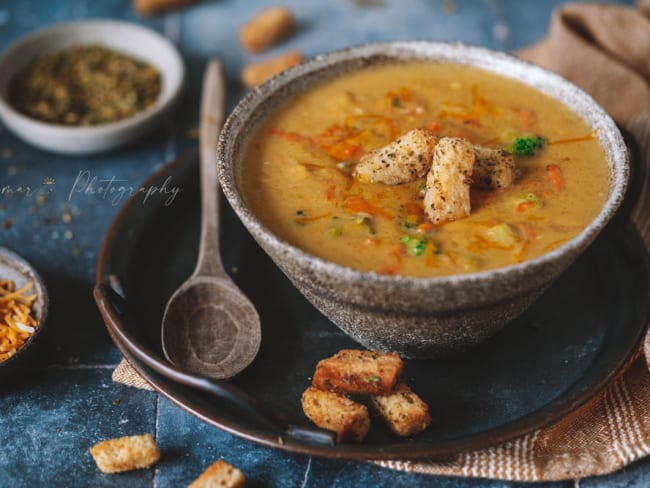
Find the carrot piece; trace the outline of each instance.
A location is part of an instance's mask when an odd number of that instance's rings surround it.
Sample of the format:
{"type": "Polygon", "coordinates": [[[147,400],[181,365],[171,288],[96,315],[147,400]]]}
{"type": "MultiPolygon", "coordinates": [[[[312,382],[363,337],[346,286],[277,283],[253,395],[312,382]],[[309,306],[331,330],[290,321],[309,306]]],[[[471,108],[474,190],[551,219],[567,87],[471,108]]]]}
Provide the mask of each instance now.
{"type": "Polygon", "coordinates": [[[431,222],[425,222],[423,223],[418,225],[417,228],[417,232],[424,233],[429,231],[435,229],[435,225],[431,222]]]}
{"type": "Polygon", "coordinates": [[[598,131],[599,130],[595,130],[590,133],[586,135],[577,137],[558,140],[552,141],[548,141],[548,145],[559,144],[571,143],[578,142],[583,142],[587,141],[592,140],[597,137],[598,131]]]}
{"type": "Polygon", "coordinates": [[[404,251],[405,251],[404,247],[401,243],[391,247],[390,252],[389,250],[388,254],[395,257],[399,260],[404,255],[404,251]]]}
{"type": "Polygon", "coordinates": [[[343,209],[352,213],[365,213],[373,216],[378,214],[388,218],[393,218],[393,216],[384,210],[373,205],[363,198],[357,195],[349,195],[345,197],[342,205],[343,209]]]}
{"type": "Polygon", "coordinates": [[[463,122],[464,124],[473,126],[478,128],[482,127],[482,123],[479,120],[475,119],[465,119],[463,122]]]}
{"type": "Polygon", "coordinates": [[[551,182],[557,191],[563,190],[564,186],[564,182],[560,168],[554,164],[550,164],[546,166],[547,173],[551,182]]]}
{"type": "Polygon", "coordinates": [[[436,262],[435,255],[436,247],[432,240],[428,240],[425,249],[425,262],[426,266],[431,267],[436,267],[436,262]]]}
{"type": "Polygon", "coordinates": [[[365,240],[365,244],[369,246],[374,246],[372,247],[379,245],[380,241],[378,238],[374,237],[369,237],[365,240]]]}
{"type": "Polygon", "coordinates": [[[521,234],[527,241],[531,241],[535,240],[538,236],[537,232],[533,226],[527,223],[516,224],[517,228],[521,234]]]}
{"type": "Polygon", "coordinates": [[[344,151],[345,156],[350,159],[357,159],[361,157],[365,152],[363,148],[360,144],[351,144],[345,148],[344,151]]]}
{"type": "Polygon", "coordinates": [[[389,275],[393,275],[399,272],[401,268],[401,262],[397,262],[393,264],[385,267],[381,270],[378,272],[381,274],[389,275]]]}
{"type": "Polygon", "coordinates": [[[315,221],[323,219],[331,216],[331,213],[325,213],[325,214],[314,216],[303,216],[294,218],[294,222],[298,223],[299,224],[304,224],[315,221]]]}
{"type": "Polygon", "coordinates": [[[329,201],[333,200],[335,198],[336,194],[336,185],[332,184],[333,185],[329,185],[326,191],[326,199],[329,201]]]}
{"type": "Polygon", "coordinates": [[[441,126],[439,122],[435,122],[425,127],[433,132],[438,132],[441,130],[441,126]]]}
{"type": "Polygon", "coordinates": [[[304,136],[294,132],[289,132],[285,131],[275,128],[269,128],[269,134],[275,136],[281,137],[291,142],[297,142],[302,141],[311,143],[312,142],[311,138],[304,136]]]}
{"type": "Polygon", "coordinates": [[[521,213],[522,213],[536,205],[536,202],[532,201],[526,201],[519,203],[515,208],[516,212],[521,213]]]}
{"type": "Polygon", "coordinates": [[[535,112],[526,109],[518,108],[512,108],[512,112],[516,114],[525,129],[532,129],[536,122],[536,116],[535,112]]]}

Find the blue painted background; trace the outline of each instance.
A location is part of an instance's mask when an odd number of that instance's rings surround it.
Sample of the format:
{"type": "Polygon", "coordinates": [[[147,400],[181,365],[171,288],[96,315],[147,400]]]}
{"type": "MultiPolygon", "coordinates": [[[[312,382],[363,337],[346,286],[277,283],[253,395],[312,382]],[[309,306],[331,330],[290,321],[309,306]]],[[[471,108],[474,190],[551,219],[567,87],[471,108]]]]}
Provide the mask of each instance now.
{"type": "MultiPolygon", "coordinates": [[[[91,296],[96,260],[102,236],[124,199],[73,191],[80,172],[100,180],[114,178],[134,187],[159,166],[196,143],[195,135],[200,83],[205,59],[215,55],[223,61],[228,79],[228,108],[232,108],[245,92],[238,81],[242,66],[255,58],[242,50],[237,41],[237,27],[264,6],[276,3],[264,0],[207,0],[182,12],[144,19],[134,13],[128,0],[1,0],[0,5],[0,50],[30,31],[55,22],[98,17],[124,19],[148,25],[169,37],[182,51],[189,73],[187,88],[175,114],[165,126],[129,147],[105,155],[89,157],[66,157],[40,151],[22,143],[0,126],[0,187],[31,188],[29,195],[19,191],[0,195],[0,244],[13,248],[34,263],[45,278],[51,294],[51,313],[40,349],[29,370],[22,373],[18,385],[0,387],[0,487],[65,486],[141,486],[172,487],[186,485],[216,458],[223,458],[246,472],[250,486],[359,487],[510,487],[516,484],[497,481],[438,478],[394,472],[365,463],[321,459],[284,453],[243,441],[200,422],[155,394],[112,383],[111,374],[121,357],[106,333],[91,296]],[[163,455],[157,468],[118,475],[101,475],[88,454],[88,448],[100,439],[142,432],[154,432],[163,455]]],[[[285,0],[300,22],[297,34],[268,54],[298,47],[307,57],[329,50],[372,41],[419,39],[463,41],[503,50],[515,50],[540,38],[545,32],[552,9],[562,2],[555,0],[387,0],[362,3],[349,0],[285,0]]],[[[579,480],[582,488],[637,486],[650,486],[650,460],[645,460],[608,477],[579,480]]],[[[547,485],[554,487],[574,487],[574,481],[547,485]]]]}

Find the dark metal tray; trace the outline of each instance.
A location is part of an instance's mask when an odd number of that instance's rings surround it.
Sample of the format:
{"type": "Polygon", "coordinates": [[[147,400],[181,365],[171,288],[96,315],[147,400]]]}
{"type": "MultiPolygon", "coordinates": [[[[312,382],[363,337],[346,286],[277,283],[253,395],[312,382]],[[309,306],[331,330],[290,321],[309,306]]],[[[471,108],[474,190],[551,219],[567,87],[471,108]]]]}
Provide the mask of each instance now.
{"type": "MultiPolygon", "coordinates": [[[[241,411],[223,404],[213,397],[165,378],[132,357],[131,345],[120,340],[115,331],[125,331],[156,356],[161,358],[160,325],[165,303],[175,288],[193,271],[198,241],[199,205],[197,154],[189,154],[165,166],[143,184],[143,188],[162,188],[156,195],[136,194],[119,213],[106,236],[98,264],[97,282],[105,282],[111,274],[119,277],[131,308],[121,320],[107,320],[108,330],[119,349],[161,394],[192,414],[217,427],[250,440],[294,452],[353,459],[373,459],[438,457],[503,442],[548,424],[587,401],[611,379],[638,350],[646,325],[646,298],[648,294],[648,256],[636,230],[622,218],[616,219],[586,252],[526,313],[491,339],[461,356],[432,361],[405,361],[405,380],[429,404],[434,423],[425,432],[407,439],[398,439],[376,420],[363,444],[321,445],[295,439],[278,440],[278,435],[241,411]],[[183,189],[173,199],[169,191],[173,188],[183,189]]],[[[297,425],[309,425],[300,408],[300,395],[307,386],[317,361],[343,348],[359,347],[317,311],[297,291],[256,244],[225,203],[223,210],[222,249],[225,267],[258,308],[262,322],[262,347],[254,364],[231,384],[274,408],[297,425]]]]}

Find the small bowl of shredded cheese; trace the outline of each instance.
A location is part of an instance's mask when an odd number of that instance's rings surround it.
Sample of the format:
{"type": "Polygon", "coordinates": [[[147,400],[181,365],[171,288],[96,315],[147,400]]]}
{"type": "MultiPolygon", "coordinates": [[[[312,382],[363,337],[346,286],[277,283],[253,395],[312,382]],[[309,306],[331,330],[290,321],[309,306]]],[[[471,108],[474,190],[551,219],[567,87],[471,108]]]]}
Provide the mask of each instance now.
{"type": "Polygon", "coordinates": [[[27,351],[41,333],[48,309],[48,297],[43,281],[31,264],[14,252],[6,248],[0,247],[0,375],[16,364],[27,355],[27,351]]]}

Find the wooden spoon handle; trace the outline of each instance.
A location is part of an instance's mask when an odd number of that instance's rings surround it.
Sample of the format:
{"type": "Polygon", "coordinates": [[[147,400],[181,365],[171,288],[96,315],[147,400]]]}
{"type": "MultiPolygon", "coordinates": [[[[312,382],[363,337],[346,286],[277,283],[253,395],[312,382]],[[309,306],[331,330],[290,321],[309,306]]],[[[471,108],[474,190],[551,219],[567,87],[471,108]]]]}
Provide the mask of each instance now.
{"type": "Polygon", "coordinates": [[[204,73],[200,112],[200,177],[201,199],[201,232],[198,258],[194,275],[226,275],[220,256],[219,235],[219,226],[220,194],[217,175],[216,150],[219,133],[222,127],[224,112],[225,83],[221,65],[217,60],[209,60],[204,73]]]}

